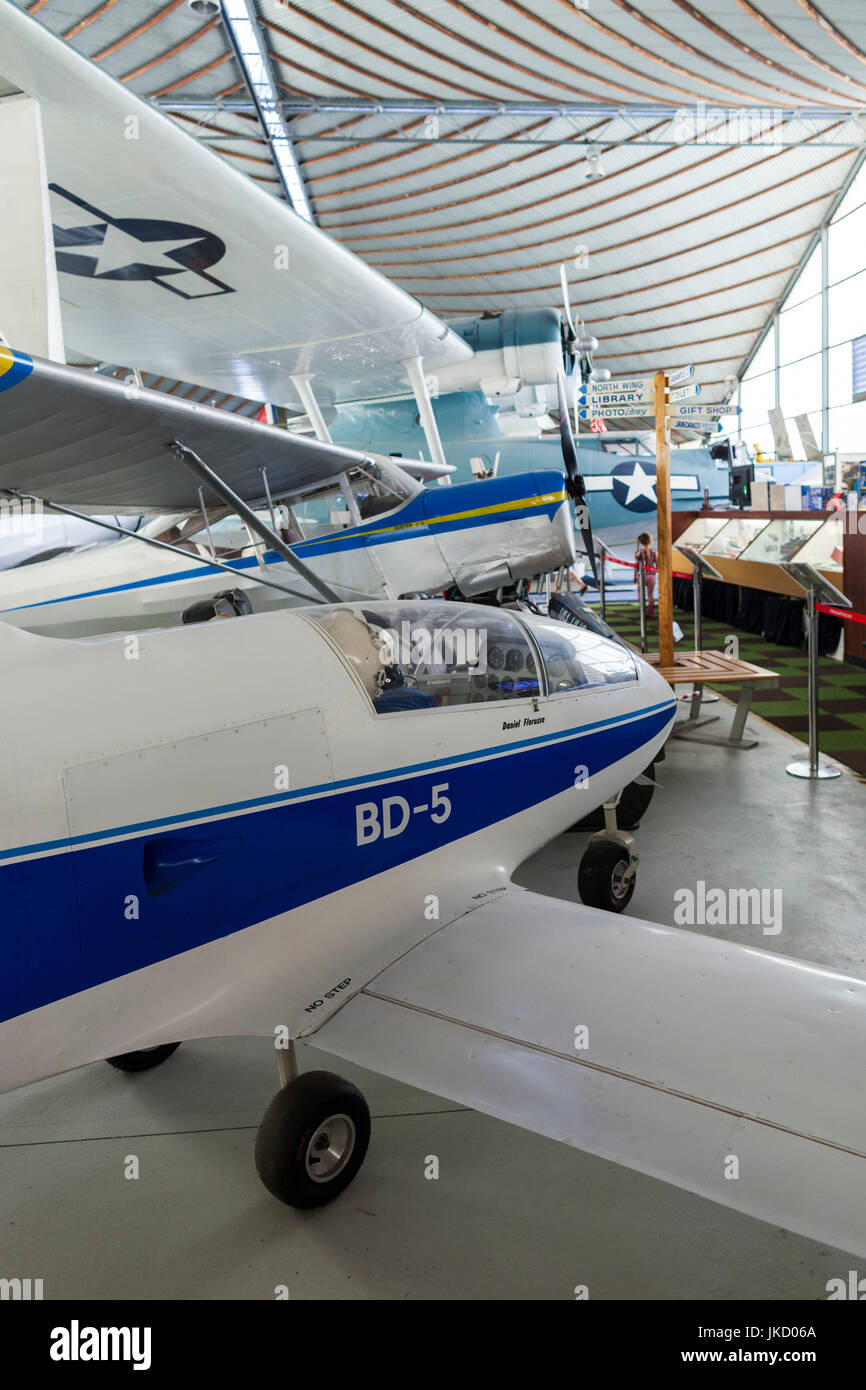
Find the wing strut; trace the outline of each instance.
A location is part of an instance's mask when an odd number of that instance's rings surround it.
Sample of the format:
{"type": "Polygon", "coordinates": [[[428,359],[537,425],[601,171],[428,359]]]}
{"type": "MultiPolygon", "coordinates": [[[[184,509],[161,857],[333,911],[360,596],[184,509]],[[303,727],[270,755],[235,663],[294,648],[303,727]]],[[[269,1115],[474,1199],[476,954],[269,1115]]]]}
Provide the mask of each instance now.
{"type": "Polygon", "coordinates": [[[329,603],[341,602],[340,596],[295,555],[291,548],[285,544],[276,531],[269,526],[192,450],[176,439],[168,445],[178,459],[185,464],[200,481],[205,483],[257,534],[329,603]]]}
{"type": "MultiPolygon", "coordinates": [[[[410,357],[403,361],[414,394],[426,440],[434,463],[441,467],[447,467],[445,456],[424,373],[423,361],[421,357],[410,357]]],[[[446,476],[438,480],[447,484],[451,480],[446,476]]]]}
{"type": "Polygon", "coordinates": [[[14,489],[0,489],[3,495],[36,502],[52,511],[68,515],[126,538],[134,539],[144,544],[179,555],[186,561],[193,561],[209,568],[216,567],[237,578],[248,578],[256,582],[275,589],[307,602],[310,597],[272,578],[264,578],[258,573],[246,573],[215,558],[201,556],[170,543],[135,532],[61,504],[14,489]]]}

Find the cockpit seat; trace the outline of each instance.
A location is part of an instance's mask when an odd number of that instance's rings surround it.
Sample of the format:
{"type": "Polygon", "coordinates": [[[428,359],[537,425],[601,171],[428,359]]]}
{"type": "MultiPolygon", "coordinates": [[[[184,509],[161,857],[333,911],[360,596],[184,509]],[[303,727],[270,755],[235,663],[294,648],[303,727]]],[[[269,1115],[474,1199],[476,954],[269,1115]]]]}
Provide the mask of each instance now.
{"type": "Polygon", "coordinates": [[[210,598],[197,601],[182,612],[182,624],[189,624],[209,621],[213,619],[248,615],[252,613],[252,606],[245,592],[238,589],[222,591],[210,598]]]}
{"type": "Polygon", "coordinates": [[[394,496],[382,497],[367,495],[361,499],[359,506],[359,514],[363,521],[394,510],[395,500],[394,496]]]}
{"type": "Polygon", "coordinates": [[[422,690],[405,686],[398,686],[384,689],[374,700],[374,706],[377,713],[386,713],[398,710],[423,709],[436,707],[439,703],[436,697],[422,690]]]}

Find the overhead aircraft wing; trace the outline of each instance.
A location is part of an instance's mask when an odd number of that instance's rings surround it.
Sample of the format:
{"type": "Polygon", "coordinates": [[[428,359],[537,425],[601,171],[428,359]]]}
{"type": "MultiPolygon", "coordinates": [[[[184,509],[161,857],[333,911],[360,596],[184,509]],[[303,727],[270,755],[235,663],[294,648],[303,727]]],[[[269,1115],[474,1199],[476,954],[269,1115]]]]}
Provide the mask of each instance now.
{"type": "Polygon", "coordinates": [[[396,465],[412,477],[423,482],[436,480],[447,477],[456,472],[456,466],[448,464],[437,464],[429,461],[396,455],[384,456],[370,452],[367,457],[376,460],[381,459],[392,466],[396,465]]]}
{"type": "Polygon", "coordinates": [[[0,347],[0,489],[14,489],[81,510],[131,514],[190,511],[198,507],[198,481],[167,448],[176,439],[200,456],[243,499],[253,505],[266,497],[261,469],[265,468],[272,497],[284,496],[333,478],[368,457],[356,451],[307,438],[212,407],[181,400],[162,392],[125,385],[90,372],[37,359],[0,347]]]}
{"type": "Polygon", "coordinates": [[[502,890],[401,957],[330,1019],[309,1039],[329,1052],[823,1242],[866,1256],[866,1110],[861,1103],[866,984],[833,970],[697,934],[585,908],[512,887],[502,890]]]}
{"type": "MultiPolygon", "coordinates": [[[[257,400],[298,407],[299,398],[289,379],[293,373],[313,373],[321,378],[321,400],[367,400],[408,392],[403,359],[421,355],[428,372],[472,357],[470,346],[413,298],[239,172],[11,2],[0,4],[0,95],[11,88],[39,100],[53,215],[66,343],[93,358],[187,380],[257,400]]],[[[0,241],[17,233],[7,208],[0,241]]]]}

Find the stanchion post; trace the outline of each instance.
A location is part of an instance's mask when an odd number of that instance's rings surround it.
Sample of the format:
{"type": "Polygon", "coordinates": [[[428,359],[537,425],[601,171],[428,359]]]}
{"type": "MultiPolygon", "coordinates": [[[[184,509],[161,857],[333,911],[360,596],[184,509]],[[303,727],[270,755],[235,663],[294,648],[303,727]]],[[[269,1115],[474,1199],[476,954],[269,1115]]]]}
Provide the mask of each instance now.
{"type": "Polygon", "coordinates": [[[603,550],[600,555],[599,586],[600,606],[602,619],[606,621],[605,568],[605,554],[603,550]]]}
{"type": "Polygon", "coordinates": [[[798,760],[787,765],[786,772],[795,777],[813,780],[824,780],[841,777],[840,767],[821,761],[819,751],[819,614],[817,608],[817,599],[844,608],[852,608],[851,601],[831,584],[823,575],[807,562],[790,561],[782,563],[782,568],[805,590],[806,603],[808,659],[809,762],[798,760]]]}
{"type": "Polygon", "coordinates": [[[693,570],[694,635],[694,649],[697,654],[702,651],[702,574],[699,568],[694,565],[693,570]]]}
{"type": "Polygon", "coordinates": [[[644,560],[641,554],[637,561],[637,572],[640,625],[640,644],[642,653],[647,654],[647,643],[646,590],[644,560]]]}

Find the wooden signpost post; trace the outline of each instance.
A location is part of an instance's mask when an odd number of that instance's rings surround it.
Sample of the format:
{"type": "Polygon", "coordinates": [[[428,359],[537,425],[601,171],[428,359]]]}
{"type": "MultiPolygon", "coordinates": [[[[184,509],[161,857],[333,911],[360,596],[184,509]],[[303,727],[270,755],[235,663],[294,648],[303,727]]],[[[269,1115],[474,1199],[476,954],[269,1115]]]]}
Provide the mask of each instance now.
{"type": "Polygon", "coordinates": [[[655,402],[657,526],[659,642],[659,665],[672,667],[674,659],[672,577],[671,504],[670,475],[670,438],[667,409],[667,375],[661,371],[655,374],[654,382],[655,402]]]}

